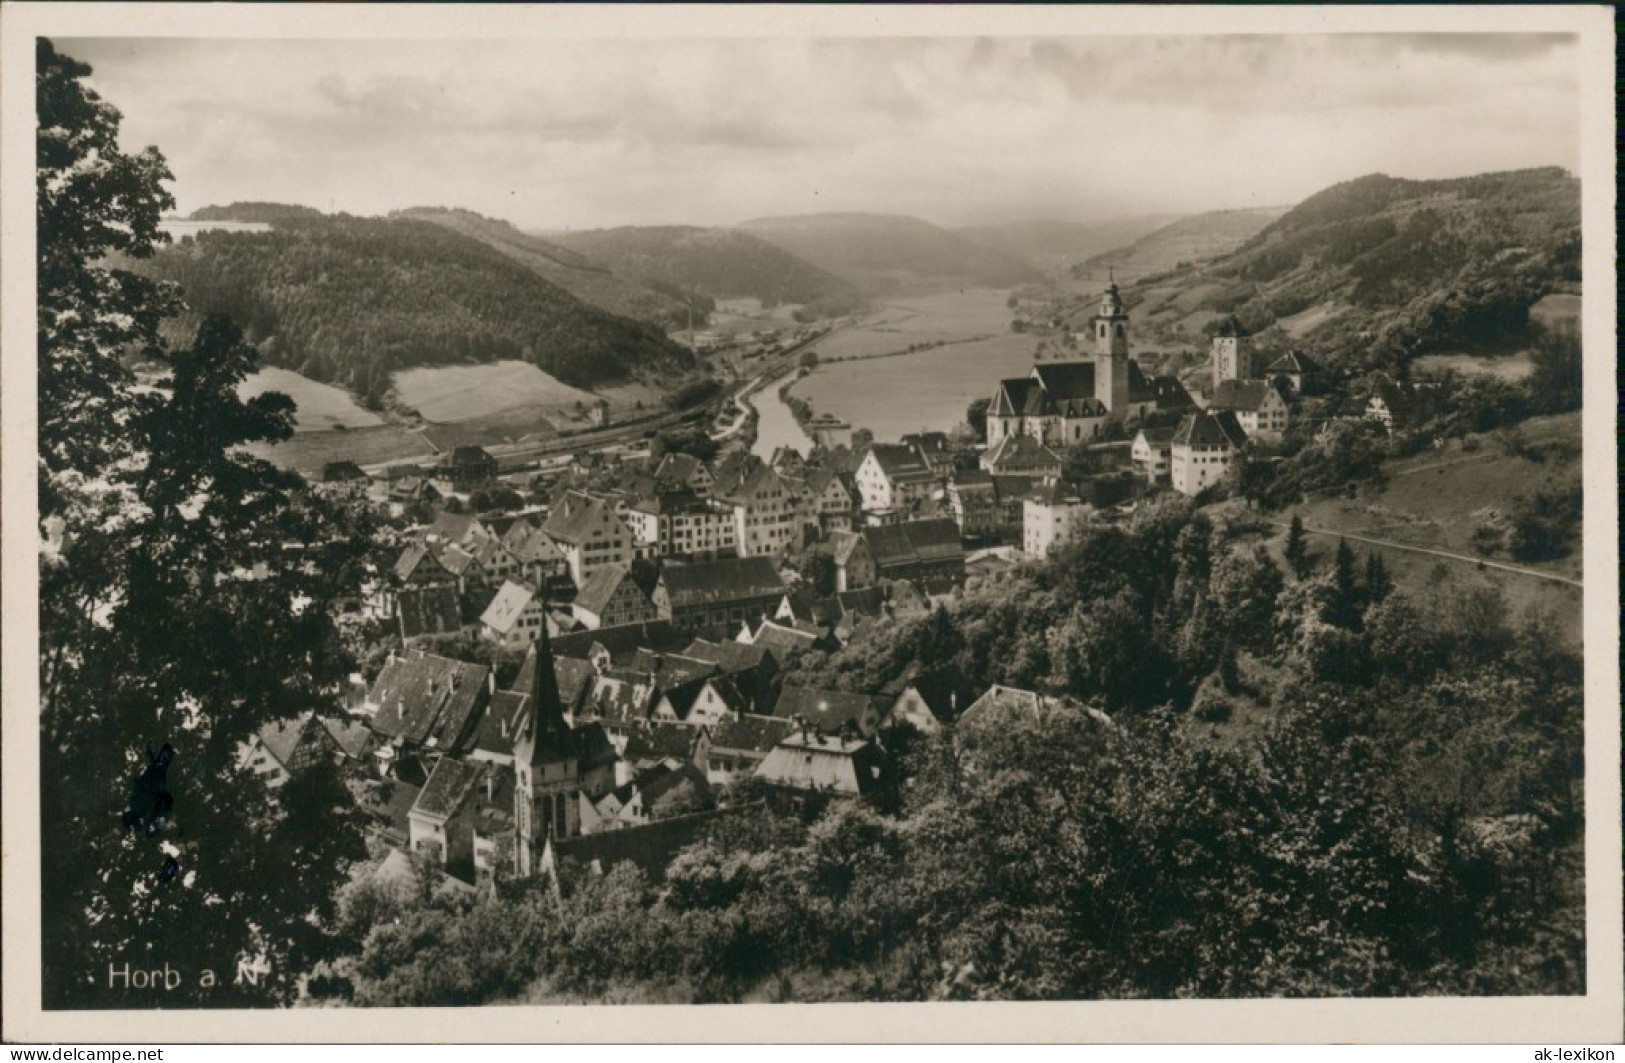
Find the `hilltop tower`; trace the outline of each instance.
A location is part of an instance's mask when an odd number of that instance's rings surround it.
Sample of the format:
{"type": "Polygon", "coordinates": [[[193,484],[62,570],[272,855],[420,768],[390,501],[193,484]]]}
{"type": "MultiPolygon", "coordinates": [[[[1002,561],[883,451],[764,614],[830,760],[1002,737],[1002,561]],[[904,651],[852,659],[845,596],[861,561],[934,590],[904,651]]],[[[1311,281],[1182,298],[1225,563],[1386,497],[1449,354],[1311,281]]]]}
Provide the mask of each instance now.
{"type": "Polygon", "coordinates": [[[1215,389],[1225,380],[1244,380],[1257,378],[1257,374],[1251,337],[1235,317],[1231,316],[1219,326],[1212,339],[1212,382],[1215,389]]]}
{"type": "Polygon", "coordinates": [[[1117,287],[1113,279],[1103,294],[1095,323],[1095,396],[1107,409],[1114,420],[1125,416],[1129,405],[1129,377],[1128,318],[1117,287]]]}
{"type": "Polygon", "coordinates": [[[579,831],[579,757],[574,732],[565,719],[545,620],[539,638],[532,646],[535,661],[530,673],[528,721],[513,747],[516,781],[514,794],[516,831],[515,855],[517,874],[522,877],[532,874],[539,851],[549,838],[568,838],[579,831]]]}

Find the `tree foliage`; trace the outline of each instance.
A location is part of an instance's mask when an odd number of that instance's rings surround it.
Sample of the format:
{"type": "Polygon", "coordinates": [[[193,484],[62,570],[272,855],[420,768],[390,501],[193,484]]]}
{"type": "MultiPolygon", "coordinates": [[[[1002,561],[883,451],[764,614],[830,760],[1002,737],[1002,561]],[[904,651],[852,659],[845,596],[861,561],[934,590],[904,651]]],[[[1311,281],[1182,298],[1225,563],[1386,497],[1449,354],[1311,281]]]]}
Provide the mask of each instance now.
{"type": "Polygon", "coordinates": [[[150,970],[169,963],[183,978],[162,1004],[218,1006],[289,998],[299,972],[323,950],[322,911],[359,835],[344,826],[342,790],[294,787],[295,818],[236,766],[239,745],[267,723],[331,705],[350,662],[333,620],[338,600],[355,596],[371,541],[366,517],[307,491],[301,479],[242,453],[240,444],[285,438],[291,431],[292,401],[274,393],[241,400],[237,390],[257,361],[235,324],[203,316],[190,343],[174,348],[162,339],[160,321],[178,306],[175,290],[103,264],[113,252],[134,260],[153,253],[168,173],[156,149],[128,156],[118,148],[119,114],[84,84],[90,70],[41,40],[37,50],[41,509],[42,536],[40,605],[44,994],[47,1007],[151,1005],[112,983],[108,965],[150,970]],[[152,838],[119,831],[119,811],[149,748],[165,743],[177,751],[167,779],[175,810],[164,841],[179,849],[180,876],[164,883],[157,873],[165,855],[152,838]],[[138,389],[120,360],[133,354],[167,368],[159,387],[138,389]],[[237,961],[263,962],[269,972],[259,986],[233,981],[237,961]],[[203,971],[214,970],[220,984],[204,985],[203,971]]]}

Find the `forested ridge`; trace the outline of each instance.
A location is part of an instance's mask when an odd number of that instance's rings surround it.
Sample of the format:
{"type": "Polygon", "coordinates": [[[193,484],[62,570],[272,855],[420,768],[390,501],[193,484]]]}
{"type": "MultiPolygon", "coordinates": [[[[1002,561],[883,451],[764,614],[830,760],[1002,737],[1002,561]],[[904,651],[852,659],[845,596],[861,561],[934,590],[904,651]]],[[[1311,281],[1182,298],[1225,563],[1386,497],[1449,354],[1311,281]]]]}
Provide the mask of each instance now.
{"type": "Polygon", "coordinates": [[[853,310],[862,303],[857,291],[847,280],[802,260],[753,234],[734,230],[683,226],[642,226],[550,234],[549,240],[605,262],[622,274],[688,288],[717,299],[755,298],[768,308],[784,304],[815,305],[830,314],[853,310]]]}
{"type": "Polygon", "coordinates": [[[463,234],[430,222],[339,216],[275,216],[269,232],[241,233],[205,231],[132,266],[138,271],[182,287],[188,308],[170,329],[182,335],[206,314],[223,313],[240,323],[267,361],[352,390],[375,406],[382,402],[393,371],[417,366],[513,359],[525,360],[575,386],[588,387],[605,381],[673,377],[693,367],[693,354],[666,339],[658,328],[592,308],[511,258],[463,234]]]}
{"type": "Polygon", "coordinates": [[[1530,307],[1549,292],[1578,292],[1580,261],[1579,181],[1559,168],[1546,168],[1431,181],[1407,180],[1376,174],[1335,185],[1304,200],[1233,253],[1205,263],[1189,263],[1141,284],[1213,285],[1204,307],[1238,316],[1245,328],[1257,333],[1280,320],[1318,306],[1355,311],[1335,316],[1298,338],[1301,345],[1331,365],[1352,370],[1402,371],[1412,358],[1438,350],[1503,349],[1526,339],[1530,307]]]}

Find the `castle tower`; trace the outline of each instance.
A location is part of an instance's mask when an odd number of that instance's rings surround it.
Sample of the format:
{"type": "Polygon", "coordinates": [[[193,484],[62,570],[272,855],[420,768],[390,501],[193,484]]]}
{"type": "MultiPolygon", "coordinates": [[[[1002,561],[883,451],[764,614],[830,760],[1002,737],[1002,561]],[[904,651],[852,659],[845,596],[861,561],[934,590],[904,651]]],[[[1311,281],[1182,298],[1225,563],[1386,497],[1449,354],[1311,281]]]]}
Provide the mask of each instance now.
{"type": "Polygon", "coordinates": [[[1220,383],[1226,380],[1244,380],[1257,378],[1254,355],[1250,336],[1235,317],[1231,315],[1213,335],[1211,356],[1213,388],[1217,388],[1220,383]]]}
{"type": "Polygon", "coordinates": [[[1099,312],[1095,319],[1095,396],[1110,412],[1114,420],[1125,416],[1129,405],[1129,379],[1128,318],[1117,287],[1113,279],[1102,296],[1099,312]]]}
{"type": "Polygon", "coordinates": [[[534,860],[549,838],[565,838],[577,833],[579,822],[579,761],[574,732],[564,717],[545,619],[541,633],[532,650],[535,660],[530,673],[530,709],[528,721],[514,745],[515,781],[516,862],[518,876],[529,876],[535,865],[534,860]]]}

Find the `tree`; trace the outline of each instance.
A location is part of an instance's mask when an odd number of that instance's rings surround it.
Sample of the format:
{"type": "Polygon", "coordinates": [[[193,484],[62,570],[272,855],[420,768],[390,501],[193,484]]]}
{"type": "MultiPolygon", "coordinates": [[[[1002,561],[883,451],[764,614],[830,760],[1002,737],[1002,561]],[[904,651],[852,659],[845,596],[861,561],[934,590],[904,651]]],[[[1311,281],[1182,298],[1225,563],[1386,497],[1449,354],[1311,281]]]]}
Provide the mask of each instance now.
{"type": "Polygon", "coordinates": [[[1304,527],[1300,517],[1295,513],[1290,523],[1284,550],[1284,556],[1296,578],[1301,580],[1307,577],[1309,570],[1307,548],[1304,527]]]}
{"type": "Polygon", "coordinates": [[[160,322],[178,306],[174,291],[101,265],[114,252],[142,258],[158,243],[157,215],[173,203],[161,183],[170,177],[156,148],[131,157],[118,150],[118,113],[84,85],[90,70],[42,41],[37,45],[39,297],[41,564],[41,775],[43,986],[46,1007],[263,1003],[290,1000],[299,974],[320,952],[319,914],[351,857],[354,837],[318,808],[314,835],[295,845],[275,844],[277,812],[258,782],[237,768],[238,746],[269,722],[331,705],[350,663],[332,618],[336,599],[353,595],[370,538],[291,474],[244,454],[241,444],[287,438],[294,404],[274,392],[243,400],[237,390],[257,356],[230,320],[206,316],[190,346],[172,350],[159,334],[160,322]],[[153,838],[120,832],[118,814],[148,747],[169,743],[176,752],[168,776],[181,872],[168,882],[157,875],[163,856],[153,838]],[[170,965],[188,973],[182,986],[149,999],[110,984],[109,964],[140,969],[170,965]],[[130,353],[168,365],[166,388],[139,391],[119,361],[130,353]],[[238,960],[266,965],[262,984],[232,981],[238,960]]]}
{"type": "Polygon", "coordinates": [[[1333,561],[1331,595],[1324,619],[1334,626],[1348,630],[1357,630],[1360,613],[1359,606],[1360,592],[1356,580],[1354,555],[1346,540],[1340,537],[1333,561]]]}
{"type": "Polygon", "coordinates": [[[1580,408],[1583,395],[1583,365],[1582,348],[1578,331],[1572,328],[1542,331],[1530,351],[1531,372],[1526,382],[1532,407],[1538,411],[1563,412],[1580,408]]]}
{"type": "Polygon", "coordinates": [[[808,370],[816,368],[819,363],[819,357],[816,351],[812,350],[807,350],[800,355],[798,359],[798,367],[808,370]]]}
{"type": "Polygon", "coordinates": [[[1388,571],[1385,560],[1379,551],[1368,551],[1365,570],[1365,592],[1368,608],[1384,600],[1394,590],[1394,582],[1388,571]]]}
{"type": "Polygon", "coordinates": [[[978,398],[968,404],[966,414],[966,422],[975,433],[978,438],[985,438],[987,427],[987,413],[992,401],[988,398],[978,398]]]}

